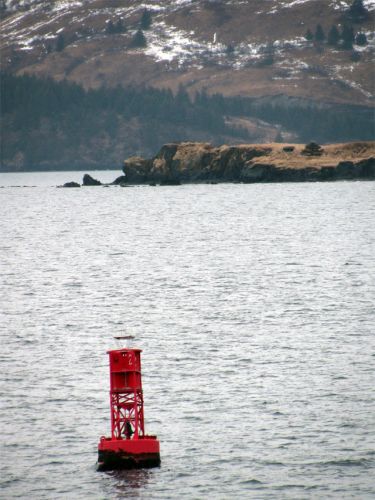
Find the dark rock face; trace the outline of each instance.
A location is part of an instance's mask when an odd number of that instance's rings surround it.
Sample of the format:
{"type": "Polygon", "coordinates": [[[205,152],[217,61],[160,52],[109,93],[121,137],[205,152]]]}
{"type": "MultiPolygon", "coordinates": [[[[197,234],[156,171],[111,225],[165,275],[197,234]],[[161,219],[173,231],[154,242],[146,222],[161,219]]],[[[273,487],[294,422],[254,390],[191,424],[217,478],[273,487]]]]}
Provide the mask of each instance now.
{"type": "Polygon", "coordinates": [[[146,183],[150,181],[150,172],[152,165],[152,160],[147,160],[143,158],[139,157],[130,157],[129,159],[125,160],[124,164],[123,171],[128,183],[134,183],[132,184],[141,183],[146,183]]]}
{"type": "Polygon", "coordinates": [[[127,182],[127,177],[124,175],[117,177],[112,183],[112,185],[119,185],[126,184],[127,182]]]}
{"type": "Polygon", "coordinates": [[[169,179],[171,180],[166,179],[168,180],[161,181],[160,185],[165,186],[172,186],[181,185],[181,182],[179,180],[175,179],[169,179]]]}
{"type": "Polygon", "coordinates": [[[57,186],[59,187],[68,188],[74,188],[81,187],[79,183],[73,182],[68,182],[61,186],[57,186]]]}
{"type": "Polygon", "coordinates": [[[364,179],[375,179],[375,156],[374,158],[370,158],[370,159],[359,162],[358,166],[360,169],[360,177],[364,179]]]}
{"type": "Polygon", "coordinates": [[[99,186],[103,184],[99,181],[95,179],[88,174],[85,174],[83,178],[83,186],[99,186]]]}
{"type": "Polygon", "coordinates": [[[375,179],[375,158],[371,156],[365,159],[353,160],[348,161],[344,160],[348,145],[343,145],[343,149],[330,156],[317,144],[311,143],[304,148],[300,145],[285,147],[280,150],[273,149],[272,145],[246,145],[214,147],[206,143],[165,144],[153,159],[145,159],[138,157],[132,157],[124,162],[124,175],[115,180],[114,184],[135,183],[174,185],[186,182],[203,182],[207,183],[228,182],[241,182],[245,183],[264,182],[286,182],[325,181],[351,179],[375,179]]]}

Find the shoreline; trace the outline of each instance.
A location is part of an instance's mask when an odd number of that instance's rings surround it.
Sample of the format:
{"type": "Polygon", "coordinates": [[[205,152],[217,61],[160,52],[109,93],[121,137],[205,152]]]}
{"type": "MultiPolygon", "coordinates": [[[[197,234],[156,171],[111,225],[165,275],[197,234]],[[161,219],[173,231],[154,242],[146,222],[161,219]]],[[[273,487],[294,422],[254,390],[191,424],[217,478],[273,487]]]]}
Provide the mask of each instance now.
{"type": "Polygon", "coordinates": [[[375,180],[375,142],[355,142],[320,146],[316,143],[302,144],[246,144],[234,146],[223,145],[216,148],[208,143],[183,142],[164,145],[154,158],[148,159],[140,157],[131,157],[124,161],[123,175],[117,178],[113,183],[120,184],[152,184],[175,185],[186,183],[214,183],[229,182],[233,183],[280,182],[311,182],[360,179],[375,180]]]}

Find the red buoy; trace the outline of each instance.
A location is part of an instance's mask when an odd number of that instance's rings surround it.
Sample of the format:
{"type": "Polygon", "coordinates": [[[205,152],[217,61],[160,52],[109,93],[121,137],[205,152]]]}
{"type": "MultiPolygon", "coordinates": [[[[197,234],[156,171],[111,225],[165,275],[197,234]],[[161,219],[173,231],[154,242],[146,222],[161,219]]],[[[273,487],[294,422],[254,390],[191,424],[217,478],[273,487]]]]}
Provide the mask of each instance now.
{"type": "Polygon", "coordinates": [[[159,442],[155,436],[145,434],[144,423],[143,394],[141,376],[141,349],[123,348],[121,349],[108,351],[110,371],[110,400],[111,422],[111,437],[101,437],[98,447],[98,470],[125,469],[139,467],[152,467],[160,465],[160,451],[159,442]]]}

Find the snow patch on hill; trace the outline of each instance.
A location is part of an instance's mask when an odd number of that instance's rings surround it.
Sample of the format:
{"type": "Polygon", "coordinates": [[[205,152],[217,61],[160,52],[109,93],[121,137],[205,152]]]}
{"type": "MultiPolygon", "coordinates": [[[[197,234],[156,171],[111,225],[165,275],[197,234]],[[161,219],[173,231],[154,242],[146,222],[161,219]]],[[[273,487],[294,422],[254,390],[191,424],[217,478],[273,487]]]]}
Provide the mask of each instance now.
{"type": "Polygon", "coordinates": [[[167,26],[165,22],[154,22],[150,33],[147,33],[147,47],[145,50],[146,55],[152,57],[157,61],[164,61],[171,62],[175,60],[181,65],[188,60],[198,57],[206,48],[205,44],[195,41],[193,30],[189,33],[171,26],[167,26]]]}
{"type": "MultiPolygon", "coordinates": [[[[30,7],[49,8],[56,10],[70,9],[79,6],[85,5],[89,6],[96,0],[9,0],[5,0],[5,4],[9,11],[14,11],[26,9],[30,7]]],[[[193,6],[197,3],[196,0],[148,0],[150,1],[138,2],[134,9],[135,10],[149,9],[155,12],[159,12],[167,10],[175,10],[189,6],[193,6]]],[[[290,8],[310,2],[314,2],[316,0],[265,0],[265,8],[270,8],[273,12],[279,8],[290,8]]],[[[352,2],[352,0],[331,0],[331,6],[336,9],[346,9],[352,2]]],[[[222,0],[227,5],[239,5],[248,3],[249,0],[222,0]]],[[[375,0],[364,0],[364,5],[370,10],[375,10],[375,0]]]]}
{"type": "MultiPolygon", "coordinates": [[[[226,67],[230,66],[238,70],[256,63],[263,58],[270,56],[270,53],[276,54],[280,54],[292,48],[301,48],[306,46],[306,40],[301,37],[289,40],[281,40],[277,41],[271,46],[264,43],[257,43],[249,41],[241,43],[234,47],[230,48],[225,44],[219,42],[196,40],[194,31],[188,32],[169,25],[162,21],[154,21],[151,29],[145,33],[147,40],[147,46],[144,53],[158,62],[176,63],[179,67],[184,66],[201,66],[207,64],[213,64],[226,67]]],[[[295,63],[294,68],[298,67],[295,63]]]]}

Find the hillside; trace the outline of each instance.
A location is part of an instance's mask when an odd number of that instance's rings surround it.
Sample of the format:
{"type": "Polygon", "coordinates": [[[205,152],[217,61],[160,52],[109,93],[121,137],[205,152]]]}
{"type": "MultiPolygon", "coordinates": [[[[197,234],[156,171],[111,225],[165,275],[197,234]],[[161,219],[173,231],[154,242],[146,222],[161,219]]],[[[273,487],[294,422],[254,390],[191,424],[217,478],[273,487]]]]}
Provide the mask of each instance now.
{"type": "Polygon", "coordinates": [[[373,27],[375,0],[363,0],[369,13],[366,19],[357,20],[349,19],[346,13],[351,0],[170,0],[141,2],[133,0],[3,0],[6,6],[1,24],[3,69],[18,73],[30,73],[68,79],[89,87],[137,84],[175,89],[182,84],[192,92],[203,88],[226,95],[262,96],[279,94],[322,101],[371,105],[374,86],[374,72],[370,70],[375,44],[373,27]],[[367,44],[359,46],[354,43],[352,50],[344,50],[325,42],[307,41],[305,35],[308,28],[314,33],[320,23],[326,38],[332,25],[341,30],[346,23],[352,26],[355,35],[361,33],[367,36],[367,44]],[[146,47],[132,47],[135,33],[142,27],[146,42],[146,47]],[[151,17],[146,24],[142,18],[145,8],[151,17]]]}
{"type": "Polygon", "coordinates": [[[0,0],[2,89],[1,169],[95,168],[115,166],[131,155],[152,156],[163,143],[181,141],[208,141],[214,144],[250,142],[321,142],[367,141],[374,139],[374,82],[373,59],[375,48],[374,24],[375,0],[363,0],[362,14],[351,10],[353,0],[152,0],[142,2],[130,0],[0,0]],[[68,84],[77,85],[70,102],[68,84]],[[25,79],[23,75],[34,75],[39,80],[25,79]]]}

